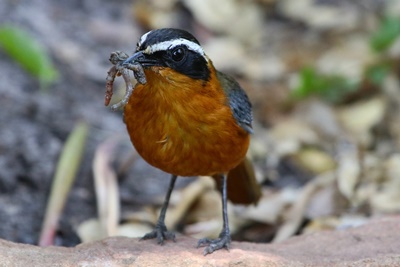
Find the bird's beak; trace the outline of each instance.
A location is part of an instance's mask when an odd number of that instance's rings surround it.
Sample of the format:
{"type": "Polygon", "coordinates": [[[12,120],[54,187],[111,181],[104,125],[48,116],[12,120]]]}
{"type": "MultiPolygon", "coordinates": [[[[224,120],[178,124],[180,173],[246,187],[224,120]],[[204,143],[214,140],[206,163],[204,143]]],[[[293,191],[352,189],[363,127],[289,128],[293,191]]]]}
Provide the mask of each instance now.
{"type": "Polygon", "coordinates": [[[129,64],[139,63],[140,64],[144,67],[159,66],[160,66],[160,62],[154,58],[153,59],[151,55],[144,54],[142,51],[139,51],[137,52],[127,59],[122,63],[122,66],[125,66],[129,64]]]}

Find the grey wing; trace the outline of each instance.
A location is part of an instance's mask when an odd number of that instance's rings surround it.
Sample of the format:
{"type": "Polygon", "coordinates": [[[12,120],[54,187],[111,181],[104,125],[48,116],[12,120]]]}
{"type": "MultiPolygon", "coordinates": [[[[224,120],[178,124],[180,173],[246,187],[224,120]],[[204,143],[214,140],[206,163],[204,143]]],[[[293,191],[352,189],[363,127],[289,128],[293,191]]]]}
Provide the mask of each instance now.
{"type": "Polygon", "coordinates": [[[239,126],[240,126],[249,133],[251,134],[253,133],[252,124],[253,117],[252,110],[252,106],[250,102],[246,93],[235,80],[231,77],[223,73],[218,71],[217,76],[229,100],[229,105],[232,111],[233,115],[239,126]]]}

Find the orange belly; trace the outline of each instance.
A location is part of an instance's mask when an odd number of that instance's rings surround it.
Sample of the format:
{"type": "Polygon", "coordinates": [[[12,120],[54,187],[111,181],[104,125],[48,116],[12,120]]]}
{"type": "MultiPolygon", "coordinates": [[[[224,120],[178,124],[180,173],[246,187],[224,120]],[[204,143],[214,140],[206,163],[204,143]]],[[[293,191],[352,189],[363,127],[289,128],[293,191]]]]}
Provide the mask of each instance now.
{"type": "MultiPolygon", "coordinates": [[[[125,108],[124,117],[131,140],[138,153],[150,164],[166,172],[180,176],[212,175],[219,173],[225,173],[237,166],[244,158],[249,145],[249,134],[237,124],[228,105],[224,93],[218,88],[206,88],[200,83],[188,88],[189,81],[180,80],[180,82],[162,80],[159,76],[155,79],[151,75],[161,75],[152,71],[145,71],[148,83],[144,85],[137,85],[125,108]],[[166,81],[171,86],[165,87],[166,81]]],[[[169,73],[162,73],[166,78],[169,73]]]]}

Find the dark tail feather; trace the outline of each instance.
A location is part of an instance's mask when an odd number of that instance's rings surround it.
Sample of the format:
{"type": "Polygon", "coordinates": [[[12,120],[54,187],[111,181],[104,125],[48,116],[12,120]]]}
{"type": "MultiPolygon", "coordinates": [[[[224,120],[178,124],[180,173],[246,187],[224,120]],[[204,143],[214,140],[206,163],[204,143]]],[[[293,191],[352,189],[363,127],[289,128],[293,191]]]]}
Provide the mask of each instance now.
{"type": "MultiPolygon", "coordinates": [[[[257,204],[257,203],[261,196],[261,186],[257,182],[254,171],[251,161],[246,158],[236,167],[227,173],[227,194],[229,200],[236,204],[257,204]]],[[[219,189],[221,186],[221,180],[219,175],[212,176],[216,181],[219,189]]]]}

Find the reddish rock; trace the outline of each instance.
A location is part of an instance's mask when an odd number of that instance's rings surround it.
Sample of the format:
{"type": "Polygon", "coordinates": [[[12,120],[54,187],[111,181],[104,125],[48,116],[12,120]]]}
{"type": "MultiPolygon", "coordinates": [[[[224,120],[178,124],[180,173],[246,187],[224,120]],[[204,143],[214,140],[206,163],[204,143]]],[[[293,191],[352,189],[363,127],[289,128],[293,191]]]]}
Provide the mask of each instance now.
{"type": "Polygon", "coordinates": [[[206,256],[202,255],[203,248],[195,248],[196,240],[188,237],[178,236],[176,243],[168,242],[162,246],[157,245],[154,240],[140,241],[136,239],[121,237],[114,237],[95,242],[79,245],[73,248],[57,247],[49,247],[43,248],[31,245],[21,244],[0,240],[0,266],[92,266],[216,266],[400,266],[400,217],[392,217],[373,221],[361,227],[332,232],[323,232],[295,237],[278,244],[257,244],[242,242],[233,242],[230,251],[222,250],[206,256]]]}

